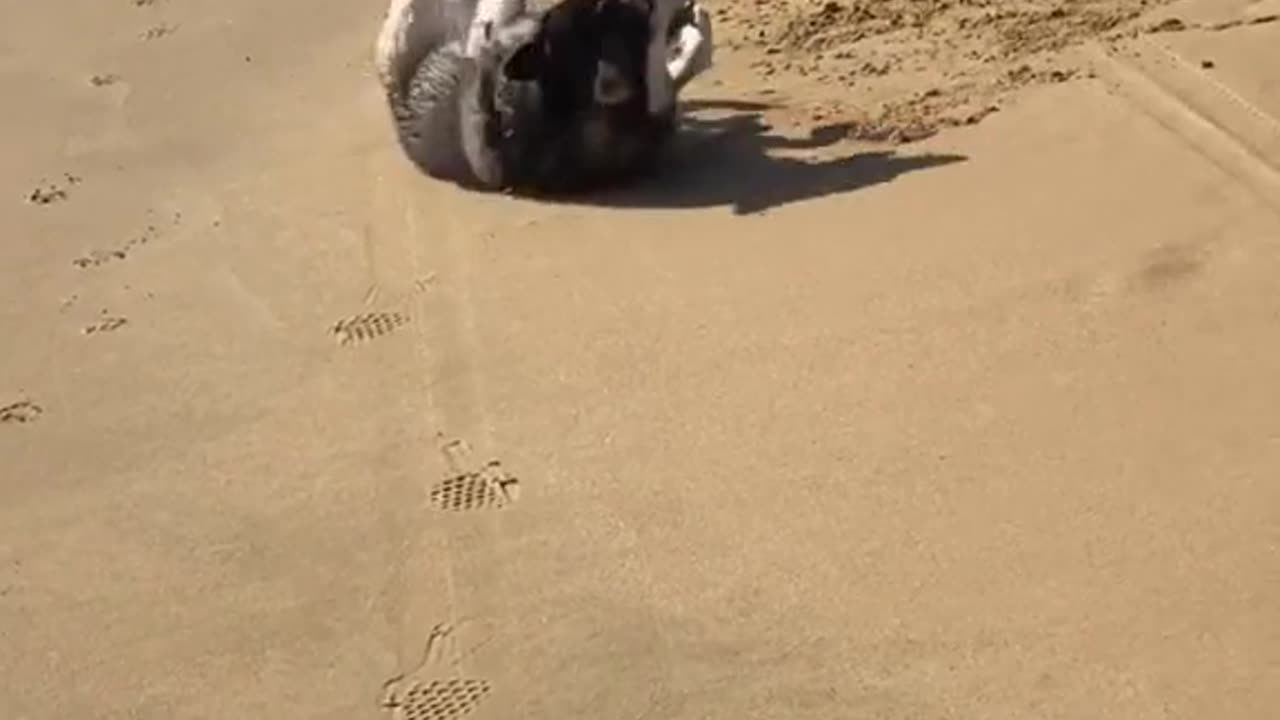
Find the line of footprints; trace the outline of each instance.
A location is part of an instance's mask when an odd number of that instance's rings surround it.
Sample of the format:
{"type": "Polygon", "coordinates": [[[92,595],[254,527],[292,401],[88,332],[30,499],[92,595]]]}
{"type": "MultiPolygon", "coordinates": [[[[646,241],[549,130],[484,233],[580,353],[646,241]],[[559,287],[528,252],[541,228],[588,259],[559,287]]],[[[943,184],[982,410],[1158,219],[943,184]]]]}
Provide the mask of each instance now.
{"type": "MultiPolygon", "coordinates": [[[[396,720],[456,720],[473,713],[491,690],[488,680],[461,676],[457,668],[451,626],[437,626],[431,633],[423,659],[416,668],[387,682],[379,704],[396,720]]],[[[476,464],[467,445],[463,440],[444,441],[441,437],[440,451],[445,462],[445,477],[430,488],[429,501],[432,508],[440,512],[455,513],[502,510],[518,500],[519,480],[506,471],[498,459],[476,464]]],[[[340,347],[357,348],[398,332],[411,322],[407,313],[391,310],[369,310],[342,318],[329,327],[329,332],[340,347]]],[[[415,283],[408,295],[426,291],[435,278],[425,278],[415,283]]],[[[367,306],[378,299],[375,289],[366,300],[367,306]]]]}
{"type": "MultiPolygon", "coordinates": [[[[380,704],[397,720],[455,720],[473,712],[491,690],[487,680],[460,676],[455,667],[456,657],[451,626],[436,626],[428,640],[424,658],[417,668],[386,683],[380,704]]],[[[519,480],[503,469],[500,461],[492,460],[479,466],[472,462],[470,450],[465,441],[453,440],[442,444],[441,449],[447,470],[444,479],[433,486],[429,496],[431,504],[437,511],[460,512],[503,509],[518,498],[519,480]]]]}

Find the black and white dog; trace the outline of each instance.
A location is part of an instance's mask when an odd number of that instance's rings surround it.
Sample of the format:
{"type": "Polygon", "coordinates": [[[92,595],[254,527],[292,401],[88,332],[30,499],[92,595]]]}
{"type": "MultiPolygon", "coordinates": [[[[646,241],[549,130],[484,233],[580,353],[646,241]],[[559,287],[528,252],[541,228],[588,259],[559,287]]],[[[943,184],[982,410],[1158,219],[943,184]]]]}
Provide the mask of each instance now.
{"type": "Polygon", "coordinates": [[[676,96],[683,86],[711,65],[710,17],[691,0],[564,0],[545,12],[528,12],[524,0],[393,0],[375,47],[377,68],[404,152],[428,175],[475,187],[537,193],[575,190],[602,185],[642,170],[656,157],[675,126],[676,96]]]}

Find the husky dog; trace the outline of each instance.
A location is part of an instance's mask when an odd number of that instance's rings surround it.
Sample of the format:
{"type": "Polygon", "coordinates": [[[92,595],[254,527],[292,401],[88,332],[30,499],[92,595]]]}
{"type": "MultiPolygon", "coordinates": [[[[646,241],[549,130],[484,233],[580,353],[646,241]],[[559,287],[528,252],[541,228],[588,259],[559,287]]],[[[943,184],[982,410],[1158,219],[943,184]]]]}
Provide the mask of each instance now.
{"type": "Polygon", "coordinates": [[[625,176],[646,166],[674,127],[675,97],[682,86],[711,65],[710,18],[687,0],[566,0],[542,14],[526,11],[524,0],[393,0],[376,45],[376,65],[404,151],[426,174],[481,188],[552,191],[580,188],[625,176]],[[661,70],[653,73],[654,57],[661,61],[661,70]]]}

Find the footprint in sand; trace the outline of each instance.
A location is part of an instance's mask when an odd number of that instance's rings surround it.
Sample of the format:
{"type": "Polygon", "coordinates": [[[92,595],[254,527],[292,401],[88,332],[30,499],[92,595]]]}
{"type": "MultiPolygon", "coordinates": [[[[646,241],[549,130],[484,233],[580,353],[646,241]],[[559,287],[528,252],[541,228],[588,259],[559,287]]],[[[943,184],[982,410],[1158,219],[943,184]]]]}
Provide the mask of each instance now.
{"type": "Polygon", "coordinates": [[[436,509],[448,512],[464,512],[501,509],[515,502],[519,495],[519,480],[503,468],[500,461],[492,460],[480,465],[473,460],[469,445],[460,439],[442,443],[440,450],[447,469],[445,478],[433,486],[429,495],[431,503],[436,509]]]}
{"type": "MultiPolygon", "coordinates": [[[[328,329],[340,346],[361,345],[396,332],[409,323],[410,317],[405,313],[393,310],[364,312],[352,315],[339,320],[328,329]]],[[[382,304],[401,307],[414,296],[429,291],[435,283],[435,275],[431,275],[417,279],[407,291],[395,297],[385,299],[382,304]]],[[[374,286],[369,289],[364,299],[366,307],[373,305],[380,297],[381,293],[378,287],[374,286]]]]}
{"type": "Polygon", "coordinates": [[[396,720],[454,720],[472,713],[484,700],[491,690],[490,683],[484,679],[462,676],[456,668],[457,656],[454,648],[453,629],[443,624],[434,629],[428,641],[423,660],[419,666],[406,674],[395,677],[384,684],[380,705],[396,720]]]}
{"type": "Polygon", "coordinates": [[[39,419],[44,411],[43,407],[29,400],[25,400],[0,407],[0,424],[27,424],[32,423],[39,419]]]}
{"type": "Polygon", "coordinates": [[[372,312],[359,314],[342,319],[331,325],[330,332],[341,346],[360,345],[395,332],[409,322],[408,316],[398,312],[372,312]]]}
{"type": "Polygon", "coordinates": [[[35,205],[46,206],[68,200],[70,189],[79,184],[84,180],[80,177],[69,173],[64,173],[63,180],[59,182],[42,181],[27,197],[28,202],[35,205]]]}
{"type": "Polygon", "coordinates": [[[95,249],[82,256],[71,261],[74,266],[81,269],[95,268],[113,262],[127,259],[131,251],[140,246],[147,244],[159,236],[159,230],[153,225],[149,225],[142,234],[123,243],[118,247],[106,250],[95,249]]]}
{"type": "Polygon", "coordinates": [[[127,318],[116,316],[107,315],[104,309],[103,316],[94,322],[82,328],[82,334],[87,335],[92,335],[111,332],[118,330],[128,324],[127,318]]]}
{"type": "Polygon", "coordinates": [[[142,33],[139,37],[144,41],[154,41],[171,35],[177,31],[177,26],[161,24],[149,28],[142,33]]]}
{"type": "Polygon", "coordinates": [[[499,461],[494,460],[487,463],[478,470],[461,472],[450,476],[434,486],[430,493],[431,503],[436,509],[451,512],[463,512],[502,509],[516,499],[519,480],[503,469],[499,461]]]}

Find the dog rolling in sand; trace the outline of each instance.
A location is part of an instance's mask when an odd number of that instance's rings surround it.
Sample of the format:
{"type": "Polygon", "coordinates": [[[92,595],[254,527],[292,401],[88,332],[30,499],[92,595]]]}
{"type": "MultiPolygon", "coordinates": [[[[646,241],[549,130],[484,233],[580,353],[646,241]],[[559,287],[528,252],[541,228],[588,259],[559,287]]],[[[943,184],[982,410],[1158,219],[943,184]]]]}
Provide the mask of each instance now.
{"type": "Polygon", "coordinates": [[[569,191],[601,186],[646,169],[674,130],[677,92],[711,64],[710,22],[706,13],[686,0],[566,0],[544,12],[529,12],[523,0],[393,0],[376,45],[376,65],[401,145],[409,158],[428,175],[475,188],[533,193],[569,191]]]}

